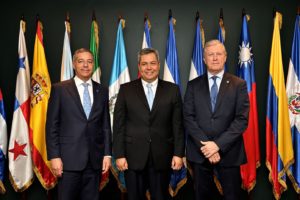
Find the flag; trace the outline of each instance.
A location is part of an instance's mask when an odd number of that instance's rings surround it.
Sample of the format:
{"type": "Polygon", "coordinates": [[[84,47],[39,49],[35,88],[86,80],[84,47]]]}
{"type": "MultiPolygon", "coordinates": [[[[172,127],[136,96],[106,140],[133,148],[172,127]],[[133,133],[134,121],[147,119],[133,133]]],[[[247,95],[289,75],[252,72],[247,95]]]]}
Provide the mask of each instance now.
{"type": "Polygon", "coordinates": [[[98,26],[94,12],[93,14],[91,28],[90,45],[90,50],[93,54],[94,60],[94,65],[92,79],[97,82],[100,83],[101,70],[100,68],[98,56],[99,56],[99,31],[98,26]]]}
{"type": "Polygon", "coordinates": [[[24,35],[26,26],[25,21],[21,20],[20,22],[19,41],[18,51],[19,57],[19,70],[17,76],[16,83],[15,98],[14,109],[11,132],[9,142],[9,155],[8,153],[9,166],[10,180],[13,187],[16,192],[21,192],[25,190],[32,184],[33,180],[33,173],[31,151],[31,147],[29,138],[30,96],[30,71],[28,58],[25,37],[24,35]]]}
{"type": "Polygon", "coordinates": [[[72,59],[72,55],[70,45],[70,38],[71,28],[69,19],[67,16],[67,20],[65,22],[65,30],[64,39],[63,50],[61,68],[61,76],[60,80],[62,81],[70,79],[74,76],[74,73],[72,59]]]}
{"type": "Polygon", "coordinates": [[[37,28],[35,40],[33,62],[33,70],[31,80],[31,91],[30,114],[30,136],[32,151],[32,156],[35,174],[44,188],[48,190],[54,187],[56,183],[56,177],[52,173],[50,169],[50,163],[47,159],[46,146],[45,132],[46,116],[48,104],[48,100],[50,96],[51,87],[51,83],[48,71],[43,43],[42,24],[38,19],[37,28]]]}
{"type": "MultiPolygon", "coordinates": [[[[180,81],[179,67],[178,60],[175,35],[175,31],[173,26],[175,25],[176,21],[172,16],[170,10],[169,17],[169,32],[166,50],[166,56],[164,68],[164,73],[163,80],[168,81],[176,84],[180,87],[181,86],[180,81]]],[[[178,171],[172,171],[171,177],[169,185],[169,192],[172,197],[176,196],[177,193],[182,186],[186,183],[187,179],[186,174],[187,176],[187,170],[185,166],[184,166],[178,171]]]]}
{"type": "Polygon", "coordinates": [[[204,31],[202,26],[202,22],[199,17],[199,13],[197,11],[196,26],[196,30],[195,34],[194,41],[193,53],[192,58],[190,71],[189,80],[191,80],[203,74],[205,71],[204,63],[203,58],[203,53],[204,35],[204,31]]]}
{"type": "MultiPolygon", "coordinates": [[[[226,35],[224,23],[223,13],[223,9],[221,9],[220,12],[219,22],[219,26],[217,38],[219,41],[225,45],[225,35],[226,35]]],[[[224,68],[225,71],[228,71],[226,62],[224,65],[225,65],[224,68]]]]}
{"type": "Polygon", "coordinates": [[[176,45],[175,33],[174,26],[176,22],[176,18],[175,20],[171,15],[169,18],[169,32],[167,44],[166,53],[166,57],[165,61],[163,79],[166,81],[168,81],[176,84],[180,86],[179,87],[181,86],[180,81],[179,66],[178,61],[178,57],[176,45]]]}
{"type": "Polygon", "coordinates": [[[242,187],[249,192],[253,189],[256,183],[256,168],[260,166],[260,156],[259,141],[258,118],[257,110],[256,93],[256,86],[254,64],[253,51],[247,22],[251,18],[245,14],[242,19],[242,28],[240,37],[239,50],[239,58],[237,70],[237,76],[238,76],[246,81],[250,104],[249,119],[247,128],[243,134],[243,136],[247,158],[247,163],[242,165],[241,165],[240,169],[242,181],[242,187]]]}
{"type": "Polygon", "coordinates": [[[7,150],[7,130],[6,117],[4,108],[4,104],[2,94],[1,87],[0,90],[0,194],[4,194],[6,191],[6,190],[3,183],[4,182],[5,162],[7,150]]]}
{"type": "MultiPolygon", "coordinates": [[[[130,81],[130,77],[127,62],[125,46],[123,35],[123,28],[125,28],[125,21],[124,19],[120,19],[118,26],[116,42],[114,58],[113,62],[111,75],[109,83],[109,101],[110,113],[111,119],[114,119],[113,118],[113,114],[115,105],[120,86],[122,84],[130,81]]],[[[121,191],[124,192],[126,191],[126,187],[125,183],[124,174],[123,172],[119,172],[116,166],[115,160],[113,157],[112,162],[112,172],[114,176],[117,180],[118,181],[118,185],[121,191]]],[[[111,126],[113,129],[113,121],[114,120],[111,120],[111,126]]]]}
{"type": "Polygon", "coordinates": [[[269,179],[273,186],[273,193],[276,199],[280,199],[281,193],[287,189],[286,180],[286,172],[294,160],[290,126],[288,108],[288,103],[286,93],[284,78],[282,59],[280,35],[280,31],[282,20],[282,15],[276,11],[276,15],[274,19],[274,26],[270,61],[268,85],[267,104],[266,127],[266,165],[269,170],[269,179]]]}
{"type": "MultiPolygon", "coordinates": [[[[151,28],[150,19],[149,21],[148,16],[146,16],[144,20],[144,32],[143,36],[142,49],[147,48],[151,48],[150,30],[151,28]]],[[[138,73],[138,78],[142,77],[141,76],[139,70],[138,73]]]]}
{"type": "Polygon", "coordinates": [[[297,193],[300,193],[300,153],[299,155],[300,149],[300,108],[300,15],[298,14],[296,18],[294,34],[292,46],[291,58],[290,58],[286,89],[287,93],[289,112],[290,124],[293,144],[294,152],[295,162],[290,168],[288,174],[291,181],[297,193]]]}

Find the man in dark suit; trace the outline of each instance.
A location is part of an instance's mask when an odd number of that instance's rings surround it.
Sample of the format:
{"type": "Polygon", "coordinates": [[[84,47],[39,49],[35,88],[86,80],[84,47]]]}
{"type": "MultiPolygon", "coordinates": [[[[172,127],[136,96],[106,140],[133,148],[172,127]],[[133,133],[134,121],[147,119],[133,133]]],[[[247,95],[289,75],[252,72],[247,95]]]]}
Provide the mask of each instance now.
{"type": "Polygon", "coordinates": [[[99,200],[99,183],[101,176],[101,168],[103,173],[107,172],[111,165],[111,133],[108,103],[108,89],[91,79],[94,62],[92,53],[86,49],[79,49],[74,53],[73,60],[73,65],[76,76],[72,79],[58,83],[53,85],[48,107],[46,129],[46,136],[48,160],[50,160],[52,172],[58,179],[58,200],[72,200],[76,199],[87,200],[99,200]]]}
{"type": "Polygon", "coordinates": [[[113,144],[113,149],[117,167],[121,171],[125,171],[125,178],[128,195],[128,200],[141,200],[145,199],[145,193],[147,188],[149,188],[151,199],[160,200],[164,200],[168,199],[168,187],[170,179],[171,170],[179,170],[183,163],[182,158],[184,155],[184,138],[182,118],[182,102],[179,88],[175,84],[158,79],[160,69],[159,56],[157,50],[150,48],[145,48],[140,51],[138,57],[138,65],[141,78],[126,84],[121,85],[114,111],[113,144]]]}
{"type": "Polygon", "coordinates": [[[240,174],[240,165],[246,163],[246,157],[242,135],[246,128],[248,123],[249,103],[247,88],[245,81],[231,74],[224,72],[224,65],[226,61],[227,55],[224,45],[217,40],[212,40],[206,43],[204,50],[204,59],[208,72],[188,83],[184,101],[184,122],[187,135],[187,158],[193,168],[194,180],[195,198],[198,200],[206,200],[213,199],[213,190],[215,187],[213,179],[214,170],[215,171],[223,189],[224,199],[233,200],[240,200],[241,179],[240,174]]]}

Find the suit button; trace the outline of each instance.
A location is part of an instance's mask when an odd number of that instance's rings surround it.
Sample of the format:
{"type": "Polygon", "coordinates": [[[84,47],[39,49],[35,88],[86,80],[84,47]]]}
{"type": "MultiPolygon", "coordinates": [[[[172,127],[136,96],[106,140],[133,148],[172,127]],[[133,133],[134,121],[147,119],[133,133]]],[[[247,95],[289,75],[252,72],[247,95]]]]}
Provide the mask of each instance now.
{"type": "Polygon", "coordinates": [[[151,141],[151,137],[148,141],[150,144],[152,140],[151,141]]]}

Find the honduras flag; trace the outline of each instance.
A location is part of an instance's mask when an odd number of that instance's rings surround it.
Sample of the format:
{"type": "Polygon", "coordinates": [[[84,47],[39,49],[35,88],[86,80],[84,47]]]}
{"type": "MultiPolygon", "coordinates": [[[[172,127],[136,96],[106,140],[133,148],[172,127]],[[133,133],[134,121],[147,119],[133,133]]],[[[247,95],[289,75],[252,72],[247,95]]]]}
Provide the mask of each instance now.
{"type": "MultiPolygon", "coordinates": [[[[125,83],[130,81],[130,77],[127,63],[125,45],[123,35],[123,28],[125,28],[125,21],[124,19],[120,19],[118,27],[117,34],[115,52],[112,69],[109,85],[109,103],[110,115],[111,119],[113,118],[114,109],[119,90],[121,84],[125,83]]],[[[112,172],[119,184],[118,185],[121,191],[124,192],[126,191],[125,179],[124,178],[124,173],[118,171],[116,166],[115,159],[112,159],[112,172]]],[[[111,121],[111,126],[113,129],[113,119],[111,121]]]]}
{"type": "MultiPolygon", "coordinates": [[[[224,42],[225,44],[225,35],[226,35],[224,23],[223,14],[223,10],[221,9],[220,13],[219,22],[219,26],[217,38],[219,41],[225,45],[224,42]]],[[[224,68],[225,72],[229,70],[227,70],[227,65],[226,62],[224,68]]]]}
{"type": "Polygon", "coordinates": [[[163,79],[166,81],[168,81],[176,84],[180,86],[179,87],[181,86],[180,81],[179,67],[178,60],[175,35],[175,31],[173,26],[175,25],[176,21],[171,15],[169,18],[169,32],[167,44],[166,55],[165,63],[164,68],[164,72],[163,79]]]}
{"type": "Polygon", "coordinates": [[[294,156],[295,162],[290,168],[288,173],[292,183],[297,193],[300,193],[300,15],[298,14],[296,18],[294,33],[293,39],[291,56],[290,60],[286,86],[288,102],[289,110],[289,114],[291,130],[293,144],[294,152],[294,156]]]}
{"type": "Polygon", "coordinates": [[[204,40],[204,31],[202,27],[200,17],[199,19],[199,14],[197,11],[196,27],[196,31],[194,39],[194,43],[192,59],[191,64],[189,80],[191,80],[201,75],[206,71],[204,66],[203,57],[203,44],[202,37],[204,40]]]}
{"type": "Polygon", "coordinates": [[[6,117],[4,108],[4,104],[1,90],[0,88],[0,193],[3,194],[6,192],[3,182],[4,180],[4,175],[5,161],[7,150],[7,130],[6,117]]]}
{"type": "MultiPolygon", "coordinates": [[[[170,14],[169,19],[169,34],[167,44],[166,56],[164,70],[164,75],[163,79],[170,82],[177,84],[180,88],[180,80],[179,69],[177,52],[175,35],[175,31],[173,25],[174,25],[176,21],[170,14]]],[[[171,174],[171,178],[169,188],[170,195],[174,197],[182,186],[186,183],[187,180],[186,175],[187,171],[185,167],[182,167],[180,171],[175,171],[171,174]]]]}
{"type": "Polygon", "coordinates": [[[249,32],[247,23],[250,17],[244,14],[242,21],[242,29],[240,37],[239,52],[239,60],[237,70],[237,76],[238,76],[246,81],[247,85],[248,92],[250,104],[249,119],[247,128],[243,135],[244,143],[247,156],[247,163],[240,166],[242,180],[242,184],[243,188],[249,192],[254,188],[256,181],[256,169],[260,164],[259,134],[258,129],[258,117],[257,112],[256,91],[256,87],[254,66],[254,62],[252,50],[252,46],[249,32]]]}

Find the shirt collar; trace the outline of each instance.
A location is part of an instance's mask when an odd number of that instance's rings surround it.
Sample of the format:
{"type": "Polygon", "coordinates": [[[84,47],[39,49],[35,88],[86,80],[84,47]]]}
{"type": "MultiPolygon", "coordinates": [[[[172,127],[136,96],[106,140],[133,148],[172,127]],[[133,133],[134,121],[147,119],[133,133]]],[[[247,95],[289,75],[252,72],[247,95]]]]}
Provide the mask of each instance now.
{"type": "Polygon", "coordinates": [[[207,70],[208,80],[213,76],[216,76],[221,79],[222,79],[222,78],[224,74],[224,70],[221,71],[217,74],[214,75],[212,74],[208,71],[207,70]]]}
{"type": "Polygon", "coordinates": [[[87,82],[86,80],[86,82],[82,80],[77,76],[75,76],[74,79],[75,83],[77,87],[81,85],[83,83],[88,83],[91,87],[92,85],[92,81],[90,77],[90,80],[89,78],[87,82]]]}
{"type": "MultiPolygon", "coordinates": [[[[153,84],[152,85],[152,87],[157,85],[158,83],[158,78],[157,78],[153,81],[149,83],[153,84]]],[[[143,85],[146,86],[149,82],[145,81],[146,80],[141,79],[143,85]]]]}

